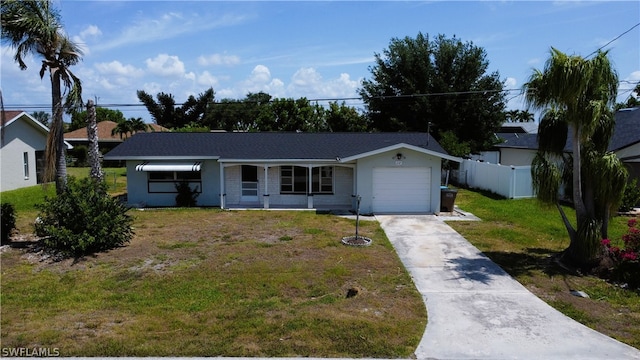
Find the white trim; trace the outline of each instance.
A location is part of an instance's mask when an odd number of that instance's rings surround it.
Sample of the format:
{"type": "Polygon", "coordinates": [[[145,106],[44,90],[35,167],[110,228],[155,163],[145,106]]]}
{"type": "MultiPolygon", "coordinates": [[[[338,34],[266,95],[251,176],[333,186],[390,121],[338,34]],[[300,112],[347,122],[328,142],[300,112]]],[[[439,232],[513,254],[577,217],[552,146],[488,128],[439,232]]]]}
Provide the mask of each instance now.
{"type": "Polygon", "coordinates": [[[420,147],[404,143],[397,144],[356,155],[340,159],[339,162],[348,162],[371,156],[377,155],[388,151],[392,151],[404,148],[405,149],[413,150],[421,153],[461,163],[462,162],[462,158],[452,156],[430,150],[420,147]]]}
{"type": "Polygon", "coordinates": [[[161,160],[176,161],[189,161],[193,160],[197,161],[208,160],[218,160],[220,156],[210,156],[212,157],[204,156],[125,156],[111,157],[107,154],[103,157],[108,160],[145,161],[161,160]]]}
{"type": "Polygon", "coordinates": [[[176,171],[197,172],[201,171],[202,162],[188,163],[155,163],[143,162],[143,163],[136,165],[136,171],[145,171],[149,172],[153,171],[164,172],[176,171]]]}
{"type": "Polygon", "coordinates": [[[294,158],[290,159],[219,159],[219,163],[234,163],[246,165],[253,164],[263,164],[267,163],[270,165],[276,164],[291,165],[305,164],[316,163],[325,163],[336,164],[338,161],[335,159],[315,159],[294,158]]]}
{"type": "MultiPolygon", "coordinates": [[[[4,126],[0,126],[0,128],[6,128],[10,125],[24,116],[30,121],[35,128],[41,131],[46,134],[50,133],[49,132],[49,128],[34,118],[26,112],[23,111],[16,116],[5,123],[4,126]]],[[[65,139],[64,143],[68,151],[69,150],[75,148],[65,139]]]]}

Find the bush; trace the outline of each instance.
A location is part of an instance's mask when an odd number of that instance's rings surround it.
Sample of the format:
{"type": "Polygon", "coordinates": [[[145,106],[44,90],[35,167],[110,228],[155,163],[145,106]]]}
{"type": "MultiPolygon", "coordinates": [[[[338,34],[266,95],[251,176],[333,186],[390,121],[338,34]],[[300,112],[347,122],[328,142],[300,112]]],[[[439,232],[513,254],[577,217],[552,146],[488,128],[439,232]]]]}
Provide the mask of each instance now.
{"type": "Polygon", "coordinates": [[[1,217],[0,221],[1,229],[1,235],[0,244],[4,244],[9,242],[12,231],[16,228],[16,220],[15,209],[13,205],[9,203],[1,203],[1,217]]]}
{"type": "Polygon", "coordinates": [[[632,210],[636,206],[640,204],[640,185],[638,185],[637,179],[634,179],[626,185],[623,197],[622,203],[619,210],[622,212],[626,212],[632,210]]]}
{"type": "Polygon", "coordinates": [[[107,194],[107,185],[103,182],[99,183],[89,177],[78,181],[70,176],[66,190],[62,193],[52,198],[46,197],[44,203],[38,206],[40,211],[39,220],[36,224],[36,234],[42,237],[45,248],[62,252],[67,255],[80,256],[121,246],[129,242],[133,235],[132,225],[133,219],[127,213],[128,209],[116,199],[107,194]]]}
{"type": "Polygon", "coordinates": [[[628,232],[622,238],[624,245],[624,249],[615,246],[611,246],[611,242],[607,239],[601,240],[604,246],[607,254],[614,264],[611,270],[611,276],[614,281],[622,282],[633,288],[640,288],[640,231],[637,227],[637,219],[633,218],[628,221],[628,232]]]}
{"type": "Polygon", "coordinates": [[[196,200],[199,195],[198,189],[191,189],[188,182],[184,180],[175,184],[176,189],[178,193],[176,196],[176,205],[179,207],[192,207],[196,206],[197,202],[196,200]]]}

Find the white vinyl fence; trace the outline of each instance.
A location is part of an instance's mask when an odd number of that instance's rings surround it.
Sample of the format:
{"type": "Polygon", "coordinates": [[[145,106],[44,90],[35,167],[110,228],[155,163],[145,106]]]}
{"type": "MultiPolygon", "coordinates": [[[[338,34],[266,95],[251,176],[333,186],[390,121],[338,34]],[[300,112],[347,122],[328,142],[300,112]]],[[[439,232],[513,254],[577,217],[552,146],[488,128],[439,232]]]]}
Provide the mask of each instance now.
{"type": "Polygon", "coordinates": [[[525,198],[529,198],[534,197],[531,175],[531,166],[507,166],[472,160],[463,160],[458,171],[454,175],[459,183],[473,188],[490,191],[510,199],[525,198]]]}

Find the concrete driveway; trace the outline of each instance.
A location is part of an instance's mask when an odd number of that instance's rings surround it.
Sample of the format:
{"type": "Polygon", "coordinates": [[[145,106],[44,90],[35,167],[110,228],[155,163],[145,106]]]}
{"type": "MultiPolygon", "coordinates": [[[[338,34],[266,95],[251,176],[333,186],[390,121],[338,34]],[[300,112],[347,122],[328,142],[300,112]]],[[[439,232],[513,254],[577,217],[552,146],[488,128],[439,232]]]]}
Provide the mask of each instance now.
{"type": "Polygon", "coordinates": [[[563,315],[532,294],[439,218],[432,215],[376,215],[378,220],[413,279],[426,304],[429,319],[425,333],[415,353],[417,359],[635,359],[640,359],[640,351],[595,331],[563,315]]]}

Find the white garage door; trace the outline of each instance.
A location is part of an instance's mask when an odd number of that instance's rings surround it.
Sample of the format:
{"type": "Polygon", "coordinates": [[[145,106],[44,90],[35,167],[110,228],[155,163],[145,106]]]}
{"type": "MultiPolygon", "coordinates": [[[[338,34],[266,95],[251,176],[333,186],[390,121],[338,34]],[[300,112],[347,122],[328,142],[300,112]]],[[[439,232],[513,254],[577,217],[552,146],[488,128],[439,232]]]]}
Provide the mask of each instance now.
{"type": "Polygon", "coordinates": [[[373,192],[372,207],[374,212],[431,212],[430,199],[431,177],[431,168],[373,168],[373,192]]]}

